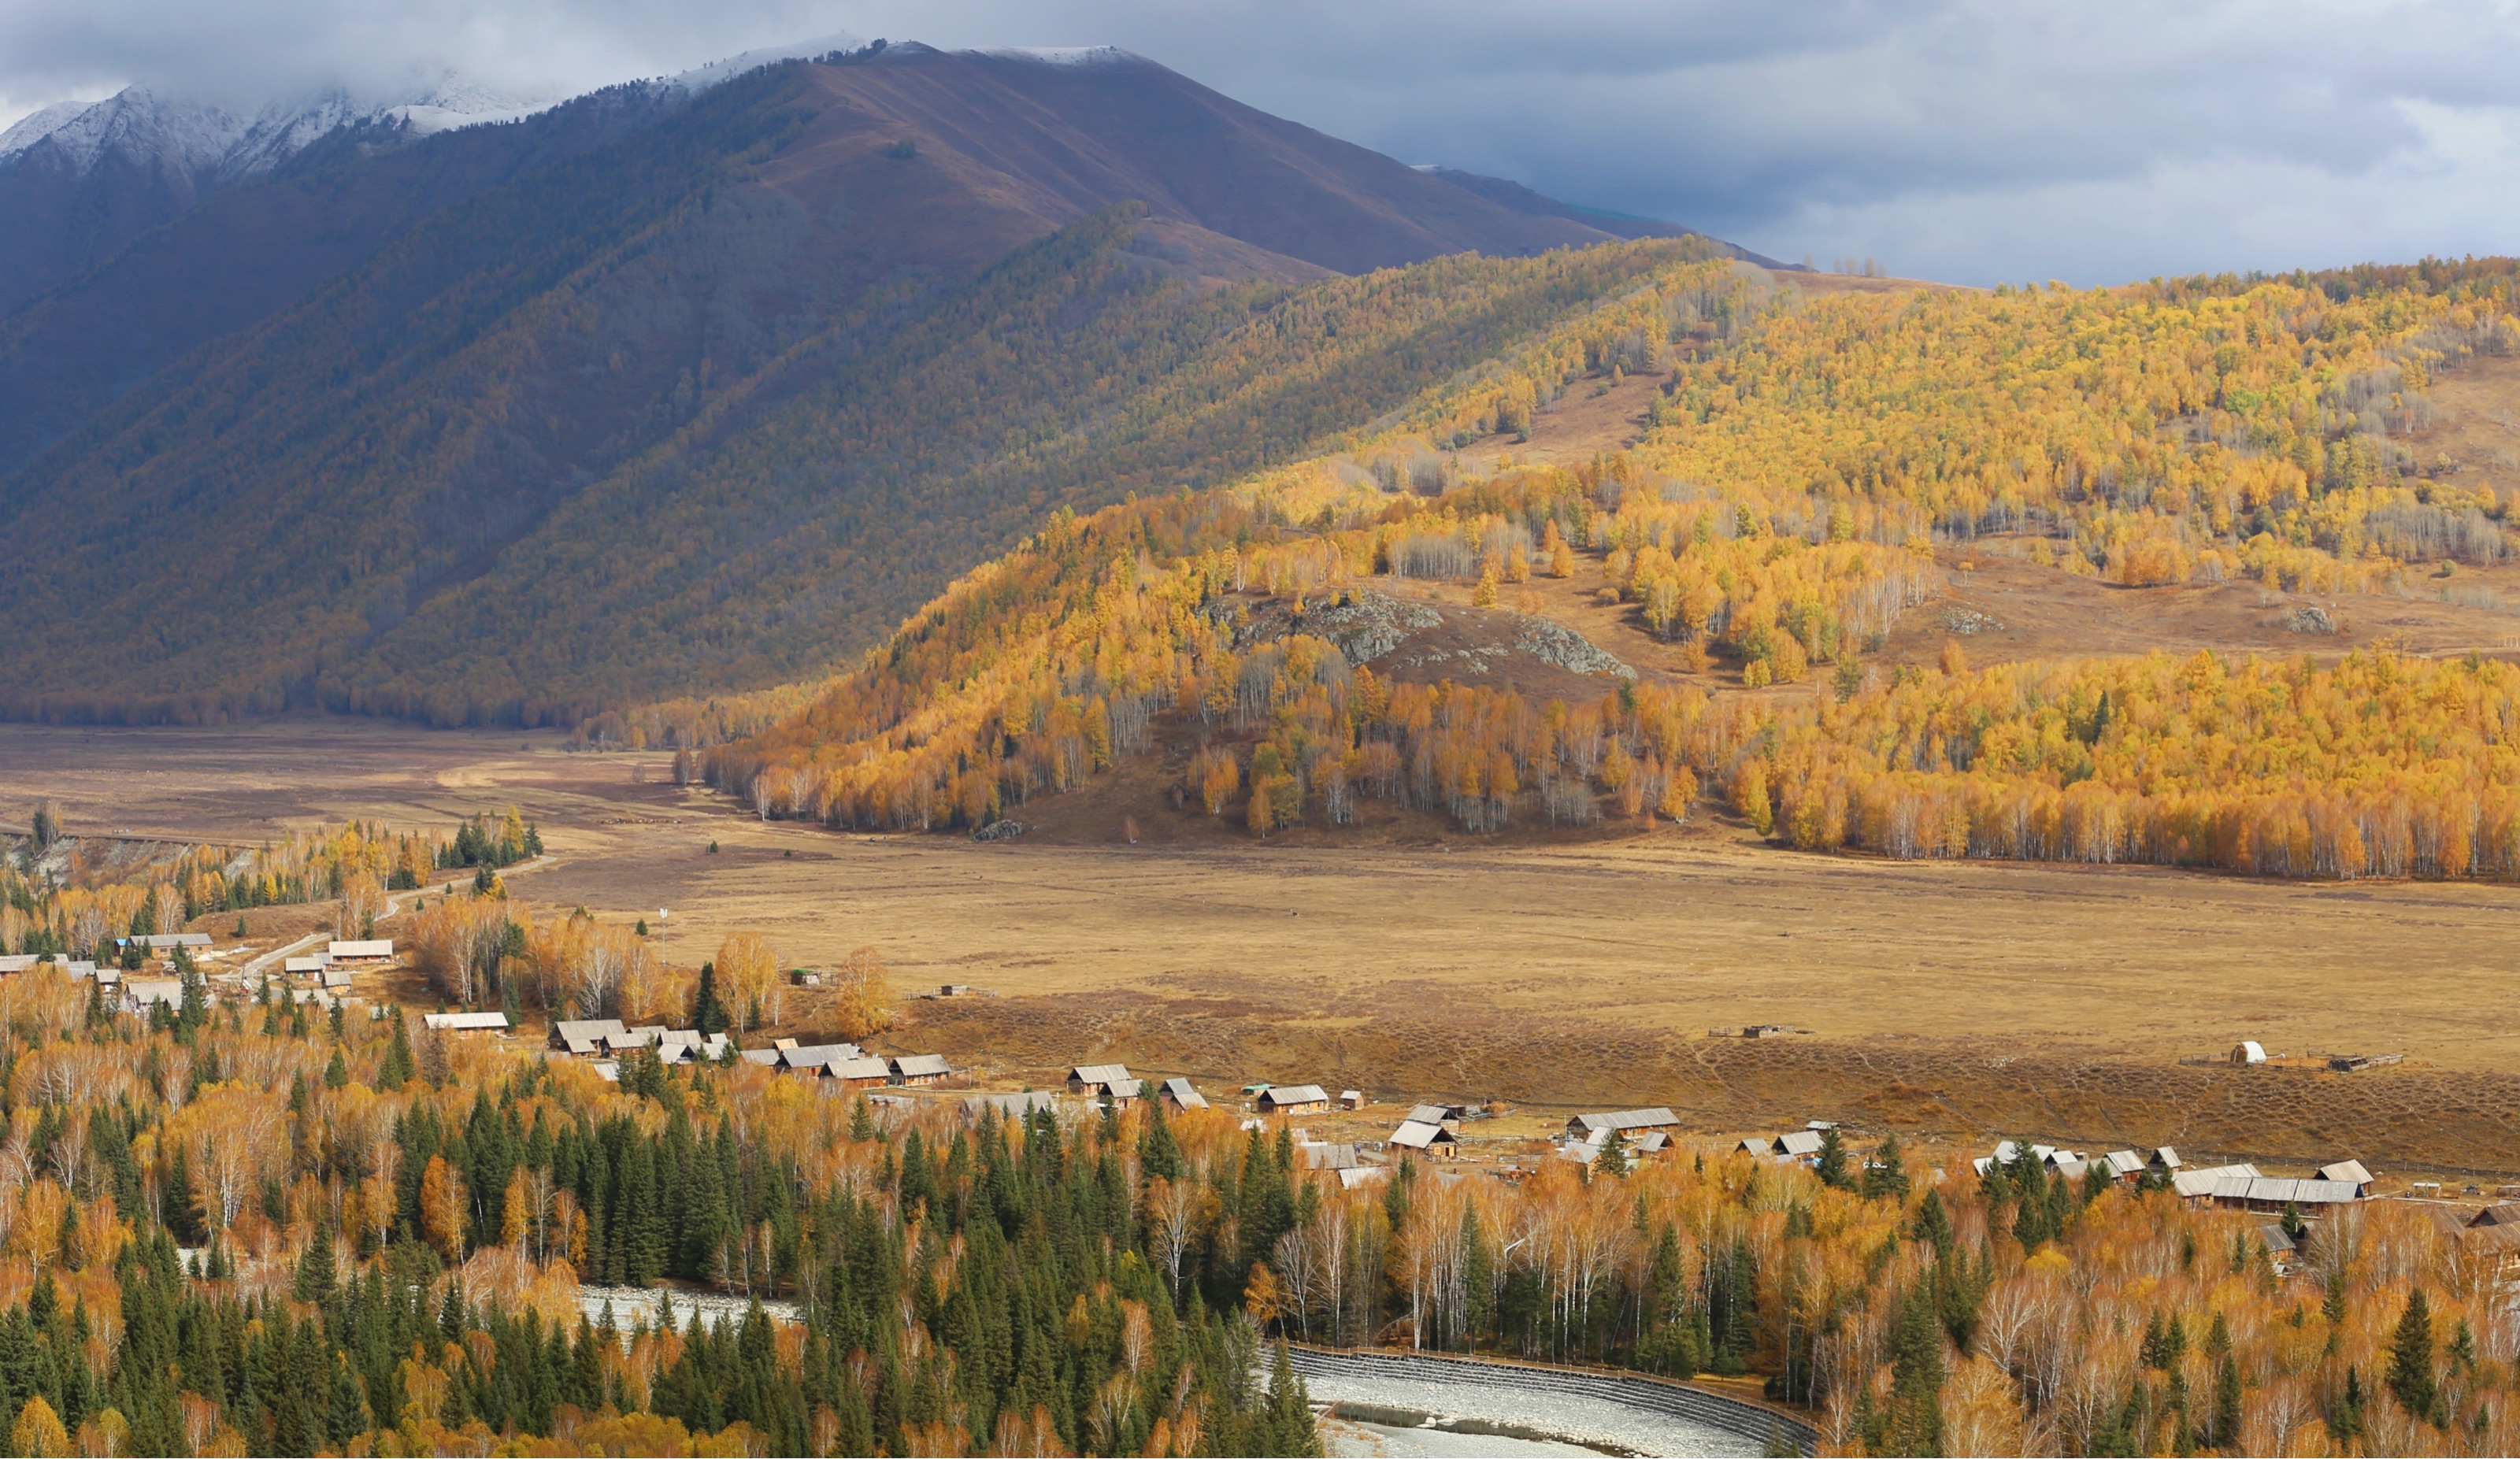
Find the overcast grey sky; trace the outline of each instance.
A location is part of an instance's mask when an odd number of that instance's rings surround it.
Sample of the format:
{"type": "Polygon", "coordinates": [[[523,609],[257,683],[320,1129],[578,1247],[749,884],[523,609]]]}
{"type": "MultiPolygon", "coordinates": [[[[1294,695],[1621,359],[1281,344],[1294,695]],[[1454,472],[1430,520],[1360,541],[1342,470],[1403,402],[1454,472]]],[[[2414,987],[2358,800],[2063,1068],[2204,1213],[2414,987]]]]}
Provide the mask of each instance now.
{"type": "Polygon", "coordinates": [[[0,0],[0,122],[53,99],[105,95],[125,82],[257,95],[333,82],[372,87],[443,66],[513,91],[568,91],[836,30],[949,46],[1120,44],[1258,107],[1417,162],[1440,162],[1514,178],[1571,201],[1671,218],[1785,258],[1873,255],[1898,273],[1969,283],[2056,278],[2086,286],[2160,274],[2520,250],[2520,16],[2509,3],[1969,3],[1712,4],[1693,0],[934,0],[922,4],[771,0],[0,0]]]}

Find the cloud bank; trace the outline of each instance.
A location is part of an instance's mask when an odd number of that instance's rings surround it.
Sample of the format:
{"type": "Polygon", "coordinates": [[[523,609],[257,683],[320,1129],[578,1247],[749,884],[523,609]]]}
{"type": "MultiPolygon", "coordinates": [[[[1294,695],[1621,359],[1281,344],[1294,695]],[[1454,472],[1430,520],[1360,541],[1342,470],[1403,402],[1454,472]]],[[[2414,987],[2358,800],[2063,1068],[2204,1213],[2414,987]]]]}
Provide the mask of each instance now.
{"type": "Polygon", "coordinates": [[[1969,283],[2056,278],[2085,285],[2170,274],[2520,250],[2520,111],[2510,80],[2520,60],[2520,15],[2503,3],[2127,3],[2043,6],[1831,1],[1796,8],[1677,0],[1582,0],[1546,7],[1482,0],[927,0],[921,4],[814,0],[13,0],[0,10],[0,119],[66,96],[99,96],[130,81],[248,101],[327,84],[380,91],[449,71],[518,94],[568,92],[835,30],[954,46],[1120,44],[1264,109],[1401,157],[1506,175],[1571,201],[1680,220],[1783,258],[1873,256],[1897,273],[1969,283]]]}

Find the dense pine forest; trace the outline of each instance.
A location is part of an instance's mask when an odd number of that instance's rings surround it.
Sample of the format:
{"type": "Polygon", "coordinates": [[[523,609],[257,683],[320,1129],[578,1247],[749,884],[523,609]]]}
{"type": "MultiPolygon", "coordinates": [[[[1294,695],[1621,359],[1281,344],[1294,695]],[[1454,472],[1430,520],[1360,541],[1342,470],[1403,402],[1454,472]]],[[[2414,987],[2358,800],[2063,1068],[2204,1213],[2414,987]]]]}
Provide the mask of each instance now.
{"type": "Polygon", "coordinates": [[[423,1453],[517,1441],[520,1452],[954,1453],[996,1444],[1004,1452],[1303,1453],[1314,1449],[1310,1408],[1243,1312],[1238,1245],[1159,1265],[1143,1176],[1222,1150],[1245,1204],[1281,1221],[1303,1205],[1282,1150],[1202,1126],[1175,1134],[1160,1122],[904,1119],[749,1065],[680,1072],[635,1061],[618,1087],[586,1070],[449,1043],[396,1015],[329,1019],[303,1005],[213,1006],[195,986],[180,1013],[146,1024],[106,1011],[70,981],[43,971],[0,984],[16,1117],[0,1177],[9,1239],[0,1358],[14,1452],[256,1453],[423,1453]],[[705,1321],[697,1309],[581,1310],[582,1280],[646,1288],[659,1279],[782,1304],[705,1321]]]}
{"type": "Polygon", "coordinates": [[[2516,1332],[2494,1271],[2413,1206],[2349,1211],[2319,1222],[2287,1276],[2268,1255],[2265,1217],[2186,1209],[2166,1189],[2054,1177],[2033,1153],[1977,1180],[1887,1141],[1862,1154],[1830,1138],[1815,1168],[1682,1148],[1635,1161],[1616,1142],[1590,1168],[1553,1160],[1516,1185],[1403,1162],[1385,1183],[1351,1190],[1307,1167],[1288,1127],[1242,1129],[1231,1113],[1072,1103],[1012,1115],[950,1098],[887,1104],[746,1062],[670,1067],[633,1056],[615,1084],[584,1064],[308,1004],[216,1002],[195,982],[179,1010],[141,1021],[48,969],[0,982],[9,1135],[0,1148],[0,1393],[14,1453],[1306,1453],[1319,1445],[1303,1390],[1273,1342],[1396,1346],[1761,1379],[1771,1399],[1807,1406],[1831,1453],[2494,1452],[2508,1442],[2516,1332]],[[667,1282],[653,1307],[627,1292],[667,1282]]]}

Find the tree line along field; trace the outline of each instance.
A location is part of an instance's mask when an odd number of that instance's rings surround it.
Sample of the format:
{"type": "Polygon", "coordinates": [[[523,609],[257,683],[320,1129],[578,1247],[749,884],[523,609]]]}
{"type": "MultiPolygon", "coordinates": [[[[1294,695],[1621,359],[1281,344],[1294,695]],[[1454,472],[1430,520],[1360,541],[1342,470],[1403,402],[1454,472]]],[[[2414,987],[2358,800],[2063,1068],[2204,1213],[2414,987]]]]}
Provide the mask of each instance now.
{"type": "MultiPolygon", "coordinates": [[[[743,816],[709,792],[668,784],[666,757],[518,752],[517,739],[424,733],[362,721],[218,731],[0,730],[11,784],[43,783],[24,756],[55,763],[72,828],[115,795],[132,824],[164,826],[193,817],[198,781],[217,775],[251,796],[259,767],[322,766],[293,789],[303,804],[417,829],[468,810],[515,804],[539,825],[556,862],[512,878],[511,895],[553,918],[583,906],[616,927],[670,907],[654,938],[666,963],[694,966],[736,931],[758,931],[787,965],[835,966],[859,946],[878,949],[903,997],[940,982],[977,983],[1007,996],[975,1005],[911,1004],[924,1039],[1023,1082],[1095,1052],[1211,1079],[1329,1079],[1398,1096],[1446,1092],[1560,1107],[1695,1100],[1711,1128],[1873,1108],[1957,1133],[2031,1129],[2087,1140],[2168,1141],[2306,1157],[2344,1148],[2452,1167],[2520,1167],[2482,1078],[2510,1066],[2517,1029],[2493,996],[2509,913],[2505,890],[2465,883],[2326,885],[2149,869],[1822,858],[1761,844],[1736,822],[1714,819],[1566,844],[1490,844],[1455,833],[1355,847],[1256,845],[1241,833],[1127,847],[1116,815],[1082,818],[1048,844],[976,845],[961,837],[863,837],[743,816]],[[2405,1052],[2410,1066],[2334,1079],[2181,1071],[2178,1057],[2221,1051],[2243,1037],[2285,1051],[2405,1052]],[[1706,1029],[1770,1021],[1817,1029],[1814,1039],[1756,1045],[1704,1039],[1706,1029]],[[122,792],[137,762],[155,766],[166,814],[122,792]],[[2048,1062],[1996,1064],[2025,1039],[2048,1062]],[[1548,1069],[1508,1089],[1488,1070],[1548,1069]],[[1564,1049],[1536,1067],[1517,1049],[1564,1049]]],[[[1164,810],[1199,831],[1213,818],[1164,810]]]]}

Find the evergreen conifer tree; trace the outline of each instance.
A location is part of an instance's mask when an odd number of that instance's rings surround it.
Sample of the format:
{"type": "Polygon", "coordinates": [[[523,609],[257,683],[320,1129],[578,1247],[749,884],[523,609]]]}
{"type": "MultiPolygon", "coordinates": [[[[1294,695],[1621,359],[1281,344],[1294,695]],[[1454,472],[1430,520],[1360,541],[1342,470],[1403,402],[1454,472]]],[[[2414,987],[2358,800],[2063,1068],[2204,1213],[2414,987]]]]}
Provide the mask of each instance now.
{"type": "Polygon", "coordinates": [[[386,1016],[390,1024],[390,1042],[380,1073],[379,1086],[386,1092],[398,1091],[417,1073],[408,1037],[407,1025],[397,1008],[387,1005],[386,1016]]]}
{"type": "Polygon", "coordinates": [[[1833,1126],[1822,1132],[1822,1143],[1814,1169],[1815,1172],[1823,1184],[1832,1188],[1851,1188],[1846,1151],[1837,1129],[1833,1126]]]}
{"type": "Polygon", "coordinates": [[[1929,1275],[1904,1296],[1894,1329],[1891,1402],[1891,1451],[1904,1454],[1935,1454],[1943,1452],[1943,1418],[1939,1396],[1945,1376],[1944,1332],[1938,1316],[1939,1307],[1929,1275]]]}
{"type": "Polygon", "coordinates": [[[165,1209],[163,1221],[179,1243],[189,1246],[202,1245],[207,1237],[206,1222],[199,1192],[192,1173],[189,1152],[182,1142],[176,1142],[163,1194],[165,1209]]]}
{"type": "Polygon", "coordinates": [[[1904,1155],[1895,1130],[1887,1134],[1882,1144],[1865,1166],[1862,1178],[1862,1192],[1868,1199],[1904,1198],[1910,1189],[1910,1181],[1905,1166],[1904,1155]]]}
{"type": "Polygon", "coordinates": [[[703,962],[700,968],[692,1014],[692,1027],[705,1038],[725,1032],[731,1027],[732,1021],[719,995],[713,962],[703,962]]]}
{"type": "Polygon", "coordinates": [[[2438,1379],[2434,1364],[2434,1341],[2428,1303],[2420,1286],[2411,1291],[2393,1339],[2387,1386],[2409,1415],[2426,1421],[2432,1417],[2438,1393],[2438,1379]]]}

